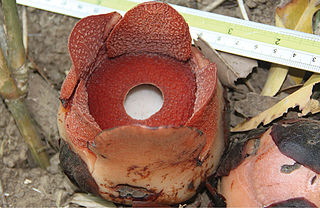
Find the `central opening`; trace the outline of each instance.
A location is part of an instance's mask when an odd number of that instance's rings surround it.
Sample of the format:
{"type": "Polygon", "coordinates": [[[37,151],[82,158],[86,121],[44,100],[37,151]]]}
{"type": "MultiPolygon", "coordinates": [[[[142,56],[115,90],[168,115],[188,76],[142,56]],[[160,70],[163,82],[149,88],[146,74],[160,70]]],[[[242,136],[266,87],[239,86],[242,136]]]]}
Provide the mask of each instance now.
{"type": "Polygon", "coordinates": [[[162,93],[159,88],[151,84],[143,84],[136,86],[129,91],[125,98],[124,103],[124,107],[127,114],[134,119],[140,120],[144,120],[147,119],[156,113],[162,108],[163,104],[163,97],[162,93]]]}
{"type": "Polygon", "coordinates": [[[101,129],[108,129],[121,126],[136,125],[142,125],[151,127],[168,126],[180,126],[185,124],[193,114],[197,88],[195,75],[189,62],[181,62],[173,58],[158,54],[139,53],[135,54],[125,54],[115,58],[109,59],[105,59],[90,76],[86,85],[88,96],[89,111],[92,116],[101,129]]]}

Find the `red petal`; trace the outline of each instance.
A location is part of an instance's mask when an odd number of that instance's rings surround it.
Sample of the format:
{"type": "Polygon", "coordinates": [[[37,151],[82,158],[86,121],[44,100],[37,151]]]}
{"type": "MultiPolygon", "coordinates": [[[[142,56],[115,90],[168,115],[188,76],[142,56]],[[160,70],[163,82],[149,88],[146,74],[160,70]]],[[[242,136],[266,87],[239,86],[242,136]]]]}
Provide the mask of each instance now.
{"type": "Polygon", "coordinates": [[[197,87],[196,97],[195,104],[194,113],[193,117],[197,116],[194,114],[202,112],[204,109],[208,104],[211,100],[214,95],[214,92],[216,88],[217,82],[217,72],[216,65],[215,63],[211,63],[206,59],[203,56],[197,49],[193,48],[193,54],[194,59],[192,59],[196,62],[197,68],[193,71],[195,71],[197,87]]]}
{"type": "Polygon", "coordinates": [[[83,146],[83,147],[87,145],[87,141],[92,141],[98,133],[102,131],[98,125],[94,120],[94,119],[90,114],[88,104],[88,96],[83,81],[80,81],[74,97],[72,106],[70,112],[66,116],[65,123],[66,127],[65,127],[67,134],[68,138],[75,144],[79,146],[83,146]]]}
{"type": "Polygon", "coordinates": [[[206,59],[205,59],[198,49],[192,48],[192,54],[193,58],[192,60],[196,63],[197,67],[195,70],[196,75],[197,89],[194,113],[190,119],[186,124],[186,126],[194,127],[199,129],[205,133],[207,137],[207,143],[202,152],[200,156],[200,160],[203,161],[212,147],[212,143],[220,139],[221,135],[220,131],[224,132],[223,117],[224,104],[223,93],[223,89],[217,79],[217,72],[216,65],[211,63],[206,59]]]}
{"type": "Polygon", "coordinates": [[[114,28],[107,40],[107,53],[109,57],[113,57],[132,52],[152,52],[165,54],[184,61],[190,58],[191,50],[191,37],[189,31],[188,25],[180,14],[167,4],[156,2],[149,2],[140,4],[127,12],[122,20],[114,28]]]}
{"type": "Polygon", "coordinates": [[[65,101],[70,98],[78,82],[79,77],[77,75],[74,66],[72,66],[67,76],[62,85],[61,90],[60,99],[65,101]]]}
{"type": "Polygon", "coordinates": [[[75,26],[69,38],[69,44],[68,42],[69,52],[77,75],[81,76],[84,71],[89,70],[86,68],[94,62],[99,51],[104,44],[106,38],[116,23],[121,19],[121,15],[115,12],[106,14],[99,15],[89,16],[80,20],[75,26]]]}

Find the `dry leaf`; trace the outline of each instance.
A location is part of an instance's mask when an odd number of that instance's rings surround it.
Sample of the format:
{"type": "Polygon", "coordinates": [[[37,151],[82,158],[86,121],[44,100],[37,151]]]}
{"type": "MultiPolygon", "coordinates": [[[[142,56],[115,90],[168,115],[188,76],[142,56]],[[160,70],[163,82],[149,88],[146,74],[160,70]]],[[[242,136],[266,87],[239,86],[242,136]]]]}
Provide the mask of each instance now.
{"type": "Polygon", "coordinates": [[[104,207],[116,207],[113,203],[105,200],[99,197],[91,195],[84,193],[77,193],[75,194],[74,194],[71,201],[70,202],[81,206],[89,208],[104,207]]]}
{"type": "Polygon", "coordinates": [[[318,1],[319,0],[291,0],[290,2],[284,5],[280,5],[276,10],[276,15],[282,23],[286,28],[304,32],[308,33],[312,33],[312,19],[316,11],[320,10],[320,5],[318,1]]]}
{"type": "Polygon", "coordinates": [[[223,85],[228,87],[235,88],[235,81],[240,78],[246,78],[252,71],[254,67],[257,67],[257,62],[256,60],[244,57],[223,52],[219,52],[211,48],[209,44],[200,37],[199,36],[198,40],[194,40],[195,45],[200,48],[202,52],[211,62],[215,62],[217,64],[218,74],[219,79],[223,85]]]}
{"type": "Polygon", "coordinates": [[[316,73],[312,74],[312,75],[304,84],[304,86],[306,86],[320,79],[320,74],[316,73]]]}
{"type": "Polygon", "coordinates": [[[255,116],[272,106],[281,100],[280,98],[271,97],[267,96],[263,96],[259,94],[253,93],[248,93],[246,99],[238,101],[235,101],[234,108],[235,110],[243,116],[247,118],[250,118],[255,116]]]}
{"type": "Polygon", "coordinates": [[[319,101],[314,99],[310,99],[308,103],[306,105],[302,110],[302,112],[298,114],[300,116],[298,117],[304,116],[310,113],[312,114],[319,113],[320,111],[320,105],[319,101]]]}
{"type": "Polygon", "coordinates": [[[277,94],[284,82],[288,72],[288,67],[286,66],[276,64],[272,64],[272,66],[269,71],[267,79],[263,89],[261,93],[262,96],[271,96],[271,97],[277,94]]]}
{"type": "MultiPolygon", "coordinates": [[[[301,110],[305,109],[309,105],[310,96],[312,95],[312,91],[315,84],[320,83],[320,78],[316,79],[314,79],[313,82],[308,85],[304,86],[295,92],[283,99],[279,102],[270,108],[256,116],[248,120],[241,123],[232,129],[230,130],[234,132],[239,131],[245,131],[257,128],[262,122],[264,126],[265,125],[268,124],[275,119],[279,118],[291,108],[293,108],[297,106],[299,106],[300,110],[301,110]]],[[[308,110],[307,109],[304,111],[306,112],[308,110]]]]}
{"type": "MultiPolygon", "coordinates": [[[[301,113],[297,115],[301,116],[299,117],[304,116],[310,113],[312,114],[319,113],[320,111],[320,103],[319,101],[314,99],[310,99],[306,106],[303,108],[301,113]]],[[[318,74],[314,73],[307,81],[304,85],[305,86],[306,86],[318,80],[320,80],[320,74],[318,74]]]]}
{"type": "MultiPolygon", "coordinates": [[[[287,3],[279,6],[276,10],[275,19],[276,26],[295,30],[310,33],[312,33],[312,20],[313,16],[320,8],[318,0],[292,0],[287,3]]],[[[290,70],[287,66],[272,65],[266,83],[262,92],[262,95],[269,96],[274,96],[279,90],[282,85],[289,70],[290,77],[298,84],[302,81],[305,71],[300,70],[291,68],[290,70]]]]}

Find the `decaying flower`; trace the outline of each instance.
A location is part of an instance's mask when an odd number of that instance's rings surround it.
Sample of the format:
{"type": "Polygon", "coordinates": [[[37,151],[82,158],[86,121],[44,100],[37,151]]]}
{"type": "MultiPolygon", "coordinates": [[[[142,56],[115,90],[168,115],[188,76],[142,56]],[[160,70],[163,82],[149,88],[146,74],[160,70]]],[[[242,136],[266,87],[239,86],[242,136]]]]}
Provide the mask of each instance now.
{"type": "Polygon", "coordinates": [[[73,65],[62,86],[60,99],[61,103],[58,115],[58,122],[60,134],[63,139],[60,156],[61,164],[68,177],[82,189],[118,203],[130,204],[134,201],[151,201],[156,203],[169,204],[177,203],[187,200],[195,194],[199,184],[215,171],[225,145],[225,132],[223,88],[217,79],[216,66],[203,57],[200,51],[191,45],[191,38],[188,26],[182,16],[167,4],[156,2],[147,2],[139,5],[128,11],[123,18],[117,12],[87,17],[79,21],[74,28],[69,39],[69,50],[73,65]],[[142,120],[134,119],[126,113],[123,103],[129,89],[142,84],[150,84],[157,87],[162,92],[164,101],[161,109],[149,118],[142,120]]]}
{"type": "Polygon", "coordinates": [[[237,155],[233,152],[241,153],[243,160],[237,165],[233,165],[231,172],[226,176],[222,177],[220,187],[220,194],[224,195],[227,207],[320,207],[320,121],[300,119],[301,120],[289,120],[276,124],[263,134],[261,138],[249,140],[243,147],[241,151],[232,151],[234,156],[224,160],[226,161],[235,160],[242,157],[237,155]]]}

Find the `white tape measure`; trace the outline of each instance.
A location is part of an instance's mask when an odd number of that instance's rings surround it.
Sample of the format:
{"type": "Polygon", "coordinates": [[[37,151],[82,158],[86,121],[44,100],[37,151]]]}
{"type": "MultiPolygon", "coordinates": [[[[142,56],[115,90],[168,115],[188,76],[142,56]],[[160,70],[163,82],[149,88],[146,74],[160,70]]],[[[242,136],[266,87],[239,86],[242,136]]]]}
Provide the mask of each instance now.
{"type": "MultiPolygon", "coordinates": [[[[252,58],[302,69],[314,72],[320,73],[320,37],[315,35],[249,21],[197,10],[174,5],[172,5],[175,9],[181,13],[189,25],[191,34],[194,39],[199,35],[211,45],[214,49],[252,58]]],[[[46,10],[71,16],[81,18],[89,15],[98,14],[116,11],[123,15],[128,10],[136,5],[146,1],[132,0],[17,0],[17,3],[24,5],[46,10]]]]}

